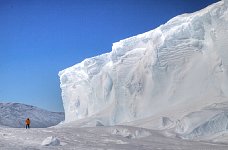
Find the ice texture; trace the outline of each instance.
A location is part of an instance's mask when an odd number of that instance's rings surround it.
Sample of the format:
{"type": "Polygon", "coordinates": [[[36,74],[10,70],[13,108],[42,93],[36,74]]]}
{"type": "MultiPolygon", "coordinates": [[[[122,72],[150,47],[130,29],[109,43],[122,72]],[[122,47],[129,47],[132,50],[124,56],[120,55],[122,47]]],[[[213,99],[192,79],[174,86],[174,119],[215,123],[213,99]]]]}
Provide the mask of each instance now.
{"type": "MultiPolygon", "coordinates": [[[[227,0],[224,0],[209,6],[202,10],[189,14],[185,14],[175,17],[166,23],[151,31],[132,37],[122,40],[113,44],[111,52],[98,56],[86,59],[80,63],[59,72],[60,81],[61,81],[62,96],[65,113],[65,121],[69,122],[94,116],[101,120],[103,125],[113,125],[136,120],[148,117],[153,117],[158,120],[165,116],[164,121],[154,121],[152,128],[159,128],[163,126],[169,126],[175,121],[192,112],[196,112],[208,105],[225,101],[227,101],[228,91],[228,15],[227,0]]],[[[220,113],[215,119],[226,118],[226,114],[220,113]]],[[[187,133],[186,125],[183,131],[178,129],[179,132],[187,133]]],[[[197,131],[201,131],[200,127],[197,131]]]]}
{"type": "Polygon", "coordinates": [[[53,136],[49,136],[51,137],[47,137],[41,144],[43,146],[59,146],[60,144],[60,140],[57,138],[53,136]]]}
{"type": "Polygon", "coordinates": [[[193,112],[185,116],[180,120],[178,122],[176,126],[176,131],[181,137],[189,139],[207,137],[208,139],[212,137],[213,137],[214,134],[223,132],[227,132],[228,126],[228,103],[226,102],[224,103],[216,103],[199,111],[193,112]]]}

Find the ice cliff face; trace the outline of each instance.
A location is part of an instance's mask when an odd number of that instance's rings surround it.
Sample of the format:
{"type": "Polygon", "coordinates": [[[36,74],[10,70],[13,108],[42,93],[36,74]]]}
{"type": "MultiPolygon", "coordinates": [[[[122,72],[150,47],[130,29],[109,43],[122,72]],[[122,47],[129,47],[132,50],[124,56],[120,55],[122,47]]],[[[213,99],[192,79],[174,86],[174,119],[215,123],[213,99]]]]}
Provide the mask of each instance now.
{"type": "MultiPolygon", "coordinates": [[[[151,116],[165,116],[175,119],[181,118],[191,112],[199,110],[204,107],[212,104],[227,101],[228,91],[228,0],[225,0],[214,4],[200,11],[190,14],[183,14],[172,19],[165,24],[151,31],[114,43],[111,52],[100,56],[89,58],[78,64],[59,72],[61,84],[63,104],[64,104],[66,122],[88,117],[95,115],[100,116],[100,120],[105,124],[117,124],[151,116]]],[[[161,126],[157,123],[157,127],[161,126]]]]}

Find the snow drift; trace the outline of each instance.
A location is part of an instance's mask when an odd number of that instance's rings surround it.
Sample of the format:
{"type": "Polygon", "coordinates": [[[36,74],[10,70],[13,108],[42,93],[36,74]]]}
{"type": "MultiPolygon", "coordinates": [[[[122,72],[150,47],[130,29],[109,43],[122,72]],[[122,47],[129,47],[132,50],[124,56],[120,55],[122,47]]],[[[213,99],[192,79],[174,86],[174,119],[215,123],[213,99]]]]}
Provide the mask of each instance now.
{"type": "MultiPolygon", "coordinates": [[[[214,4],[200,11],[190,14],[183,14],[172,19],[165,24],[151,31],[114,43],[111,52],[91,58],[86,59],[82,62],[64,70],[59,72],[61,84],[63,104],[65,111],[65,121],[68,122],[88,117],[95,116],[105,125],[110,125],[122,123],[148,117],[154,117],[153,128],[159,128],[165,124],[167,126],[189,114],[198,111],[207,106],[216,103],[227,101],[228,91],[228,0],[225,0],[214,4]],[[163,117],[163,122],[154,120],[161,120],[163,117]]],[[[214,119],[226,118],[226,114],[221,113],[214,119]]]]}
{"type": "Polygon", "coordinates": [[[57,138],[53,136],[49,136],[51,137],[47,137],[41,144],[43,146],[59,146],[60,144],[60,140],[57,138]]]}
{"type": "Polygon", "coordinates": [[[60,112],[52,112],[38,108],[33,106],[17,103],[0,103],[0,126],[10,127],[21,128],[25,127],[25,122],[26,118],[30,118],[31,122],[31,127],[34,128],[41,128],[53,126],[59,123],[64,120],[64,113],[60,112]]]}

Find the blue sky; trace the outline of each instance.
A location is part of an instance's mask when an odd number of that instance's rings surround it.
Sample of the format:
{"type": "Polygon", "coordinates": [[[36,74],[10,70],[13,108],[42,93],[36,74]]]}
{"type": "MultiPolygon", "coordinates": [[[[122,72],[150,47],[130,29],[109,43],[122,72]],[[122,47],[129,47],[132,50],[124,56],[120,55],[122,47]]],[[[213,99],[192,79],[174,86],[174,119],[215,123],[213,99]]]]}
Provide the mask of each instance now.
{"type": "Polygon", "coordinates": [[[191,13],[217,1],[218,0],[0,0],[0,102],[17,102],[34,105],[43,108],[53,111],[63,111],[58,73],[59,71],[78,63],[87,58],[111,51],[112,43],[116,42],[122,39],[142,33],[153,29],[166,22],[174,16],[184,13],[191,13]]]}

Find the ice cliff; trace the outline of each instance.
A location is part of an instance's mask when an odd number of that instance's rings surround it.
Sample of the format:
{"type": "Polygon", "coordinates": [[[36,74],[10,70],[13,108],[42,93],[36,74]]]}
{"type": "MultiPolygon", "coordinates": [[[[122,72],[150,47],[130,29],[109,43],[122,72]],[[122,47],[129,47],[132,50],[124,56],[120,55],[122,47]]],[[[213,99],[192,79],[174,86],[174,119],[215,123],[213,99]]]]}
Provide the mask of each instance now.
{"type": "MultiPolygon", "coordinates": [[[[191,14],[183,14],[172,19],[165,24],[153,30],[130,38],[125,39],[113,44],[111,52],[91,58],[86,59],[82,62],[64,70],[59,72],[61,84],[63,104],[65,111],[65,121],[68,122],[88,117],[95,116],[104,124],[112,125],[136,120],[148,117],[161,118],[166,118],[170,122],[178,120],[183,123],[191,112],[196,112],[207,106],[217,103],[221,103],[227,101],[228,93],[228,1],[224,0],[207,7],[207,8],[191,14]]],[[[164,122],[153,122],[153,128],[160,128],[164,122]]],[[[219,113],[218,118],[227,118],[225,113],[219,113]]],[[[177,127],[178,132],[186,132],[177,127]]]]}

